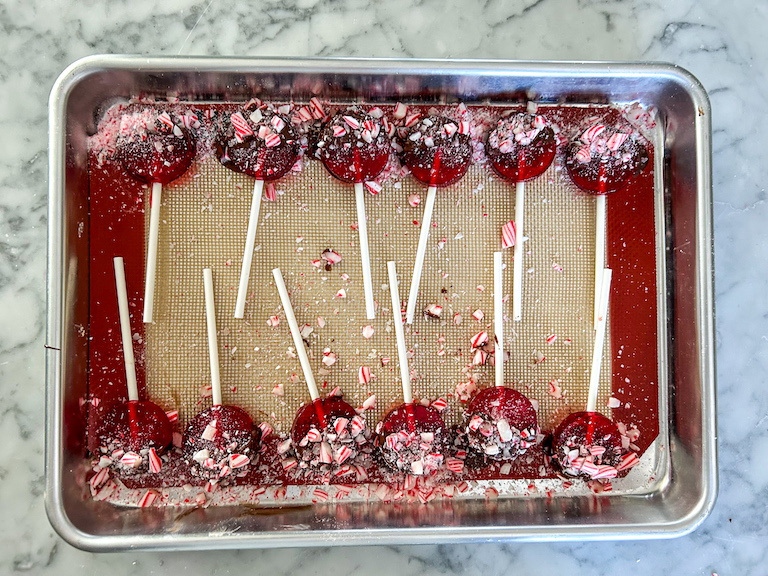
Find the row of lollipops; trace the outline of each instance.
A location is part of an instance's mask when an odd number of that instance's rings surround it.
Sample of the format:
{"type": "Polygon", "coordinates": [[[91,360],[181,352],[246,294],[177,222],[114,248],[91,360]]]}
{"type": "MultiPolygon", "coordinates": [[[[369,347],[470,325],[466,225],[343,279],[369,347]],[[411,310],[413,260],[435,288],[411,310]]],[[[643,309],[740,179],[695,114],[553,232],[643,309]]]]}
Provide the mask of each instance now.
{"type": "MultiPolygon", "coordinates": [[[[395,106],[392,122],[378,106],[368,110],[356,106],[341,110],[326,120],[324,113],[317,114],[321,120],[309,127],[308,155],[318,157],[333,176],[345,183],[354,184],[366,315],[371,320],[375,315],[364,191],[386,168],[394,150],[415,178],[428,186],[407,303],[406,322],[414,322],[421,278],[438,188],[454,184],[467,172],[473,158],[469,122],[444,116],[399,113],[395,106]]],[[[242,109],[220,118],[214,129],[214,153],[224,166],[255,178],[234,315],[236,319],[244,316],[264,183],[282,178],[295,165],[302,151],[301,136],[290,119],[273,106],[254,99],[242,109]]],[[[181,176],[191,165],[196,151],[190,118],[162,112],[152,124],[141,120],[122,126],[117,154],[130,175],[152,186],[144,304],[144,323],[152,322],[153,315],[162,186],[181,176]]],[[[619,189],[646,166],[649,153],[629,126],[607,125],[598,121],[584,128],[565,148],[565,165],[575,185],[596,196],[595,327],[605,251],[605,194],[619,189]]],[[[522,239],[525,219],[525,182],[541,176],[552,163],[557,149],[556,127],[531,106],[528,111],[501,117],[485,141],[485,154],[496,173],[515,185],[514,235],[522,239]]],[[[522,319],[522,241],[515,242],[513,278],[513,319],[522,319]]]]}
{"type": "MultiPolygon", "coordinates": [[[[404,400],[403,405],[391,411],[371,435],[362,415],[338,396],[320,397],[282,275],[276,268],[274,276],[312,400],[298,412],[289,439],[277,446],[286,466],[329,468],[351,462],[370,440],[386,466],[408,475],[427,475],[445,464],[448,433],[438,410],[413,401],[395,266],[390,261],[388,269],[404,400]]],[[[398,130],[384,115],[354,107],[338,113],[323,125],[316,142],[316,154],[335,177],[355,185],[368,317],[374,314],[362,187],[385,169],[393,146],[414,176],[429,186],[405,318],[412,323],[437,187],[457,182],[469,167],[471,155],[468,123],[438,116],[417,117],[398,130]]],[[[595,410],[611,276],[603,267],[604,203],[598,202],[598,252],[595,279],[595,342],[587,410],[567,417],[554,432],[552,456],[563,474],[608,479],[637,462],[634,454],[627,453],[617,426],[595,410]]],[[[260,104],[231,114],[221,127],[216,146],[218,159],[226,166],[256,178],[235,316],[242,318],[264,181],[282,177],[295,163],[301,147],[289,121],[271,106],[260,104]]],[[[214,405],[191,420],[183,439],[183,454],[193,474],[222,484],[238,476],[255,460],[262,431],[240,407],[222,405],[211,270],[203,271],[214,405]]],[[[496,357],[496,385],[477,394],[468,405],[463,431],[468,448],[489,460],[514,459],[542,439],[533,406],[525,396],[503,384],[502,254],[494,254],[496,357]]],[[[162,452],[172,443],[172,426],[164,411],[152,403],[138,400],[122,260],[114,259],[128,389],[128,402],[112,409],[98,433],[101,440],[101,465],[127,471],[144,468],[159,472],[162,452]]],[[[143,321],[151,321],[161,186],[182,175],[195,156],[192,132],[164,112],[153,125],[125,135],[117,152],[128,172],[153,186],[143,321]]],[[[516,223],[521,236],[524,214],[524,182],[542,174],[552,162],[556,147],[555,132],[542,116],[527,111],[502,118],[488,137],[485,151],[495,171],[516,185],[516,223]]],[[[595,124],[579,136],[566,150],[566,165],[576,184],[600,197],[623,186],[647,162],[647,152],[639,142],[618,128],[595,124]]],[[[515,243],[513,303],[513,319],[520,319],[521,241],[515,243]]]]}
{"type": "MultiPolygon", "coordinates": [[[[487,463],[514,460],[543,439],[532,402],[524,395],[504,383],[502,254],[495,252],[494,267],[495,385],[476,394],[469,403],[457,438],[453,438],[437,406],[414,401],[395,262],[387,262],[392,309],[404,403],[390,411],[371,433],[363,411],[350,406],[338,393],[321,398],[289,295],[280,269],[273,269],[274,279],[311,399],[298,410],[289,437],[276,445],[284,470],[304,469],[325,474],[325,478],[357,470],[352,463],[377,459],[392,471],[410,476],[427,476],[444,467],[452,471],[461,451],[487,463]]],[[[213,405],[190,420],[182,441],[182,455],[192,475],[223,486],[246,474],[258,455],[264,426],[256,426],[247,412],[236,406],[222,404],[212,271],[204,268],[203,277],[213,405]]],[[[165,411],[150,401],[139,401],[123,261],[119,256],[114,259],[119,313],[129,401],[112,407],[97,430],[100,452],[97,467],[103,475],[108,467],[125,474],[161,471],[164,454],[173,442],[173,426],[165,411]]],[[[611,280],[610,270],[605,270],[586,411],[571,414],[553,431],[550,455],[558,471],[567,476],[609,480],[637,463],[637,455],[626,450],[620,428],[596,410],[597,394],[611,280]]]]}

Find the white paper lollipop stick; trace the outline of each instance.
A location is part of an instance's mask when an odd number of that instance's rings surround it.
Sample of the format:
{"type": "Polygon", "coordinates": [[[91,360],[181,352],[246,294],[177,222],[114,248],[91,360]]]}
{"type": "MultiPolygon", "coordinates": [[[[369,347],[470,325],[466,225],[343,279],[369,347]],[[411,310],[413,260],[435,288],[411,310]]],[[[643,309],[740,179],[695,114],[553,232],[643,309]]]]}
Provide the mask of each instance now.
{"type": "Polygon", "coordinates": [[[513,321],[520,321],[522,318],[522,275],[523,253],[524,220],[525,212],[524,202],[525,196],[525,186],[524,182],[516,182],[516,189],[515,212],[515,220],[516,236],[514,250],[513,273],[513,321]]]}
{"type": "Polygon", "coordinates": [[[203,269],[206,320],[209,349],[211,375],[212,397],[212,402],[214,406],[220,406],[222,402],[218,348],[213,282],[212,272],[210,268],[203,269]]]}
{"type": "Polygon", "coordinates": [[[495,340],[495,385],[499,387],[504,386],[504,342],[503,319],[503,312],[502,253],[498,251],[494,253],[494,318],[495,340]]]}
{"type": "Polygon", "coordinates": [[[354,186],[358,224],[361,258],[362,262],[363,280],[365,297],[366,315],[369,320],[375,318],[375,312],[370,259],[366,216],[364,200],[364,193],[363,184],[355,182],[354,186]]]}
{"type": "Polygon", "coordinates": [[[162,194],[162,183],[156,182],[152,184],[150,218],[145,283],[144,309],[143,318],[143,323],[151,323],[153,318],[154,296],[156,276],[157,258],[157,249],[159,229],[160,209],[162,194]]]}
{"type": "Polygon", "coordinates": [[[114,267],[118,301],[118,306],[126,375],[126,381],[129,401],[137,401],[139,400],[133,348],[133,341],[131,331],[124,266],[123,257],[114,257],[114,267]]]}
{"type": "Polygon", "coordinates": [[[264,180],[257,179],[255,182],[250,212],[240,278],[235,310],[234,317],[240,319],[244,318],[244,311],[250,277],[254,248],[264,184],[264,180]]]}
{"type": "Polygon", "coordinates": [[[406,313],[406,320],[409,325],[413,323],[420,282],[422,274],[427,244],[436,197],[436,186],[430,186],[427,191],[427,195],[420,233],[418,246],[410,288],[406,313]]]}
{"type": "Polygon", "coordinates": [[[401,377],[404,399],[405,403],[409,404],[413,402],[413,398],[404,333],[401,309],[401,304],[397,281],[396,267],[394,261],[389,261],[387,264],[392,307],[401,377]]]}
{"type": "Polygon", "coordinates": [[[598,326],[598,318],[600,311],[600,299],[602,292],[602,282],[604,266],[606,227],[606,194],[600,194],[596,196],[596,225],[595,248],[595,282],[594,305],[594,329],[597,330],[598,326]]]}
{"type": "Polygon", "coordinates": [[[597,330],[596,331],[590,377],[588,397],[586,411],[591,412],[596,411],[598,390],[600,377],[600,372],[603,356],[603,351],[607,321],[612,273],[611,269],[605,268],[601,276],[601,289],[597,330]]]}
{"type": "Polygon", "coordinates": [[[297,323],[292,305],[283,278],[281,271],[279,268],[273,269],[273,275],[278,291],[294,343],[296,350],[312,401],[316,400],[320,397],[301,333],[300,329],[297,323]]]}

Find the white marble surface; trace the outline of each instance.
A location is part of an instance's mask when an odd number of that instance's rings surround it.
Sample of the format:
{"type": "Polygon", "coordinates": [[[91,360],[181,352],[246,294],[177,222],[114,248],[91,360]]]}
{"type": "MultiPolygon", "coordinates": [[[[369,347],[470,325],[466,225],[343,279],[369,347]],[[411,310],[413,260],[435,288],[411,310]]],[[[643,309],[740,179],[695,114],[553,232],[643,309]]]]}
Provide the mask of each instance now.
{"type": "Polygon", "coordinates": [[[231,574],[245,569],[254,574],[284,574],[313,571],[319,574],[351,573],[362,567],[369,574],[552,574],[556,573],[730,575],[765,574],[768,509],[768,400],[764,391],[768,373],[767,222],[768,66],[765,36],[768,25],[768,4],[765,0],[725,2],[717,0],[648,1],[572,0],[481,1],[437,0],[274,0],[250,3],[207,0],[111,0],[5,0],[0,6],[0,296],[0,437],[4,438],[0,474],[0,573],[19,571],[44,574],[147,573],[231,574]],[[713,109],[718,358],[721,478],[720,497],[712,515],[695,534],[671,541],[611,543],[444,546],[350,549],[96,555],[76,551],[53,534],[43,511],[43,359],[45,296],[46,184],[46,102],[52,82],[66,65],[85,54],[129,52],[156,54],[289,55],[665,60],[682,65],[699,77],[711,96],[713,109]]]}

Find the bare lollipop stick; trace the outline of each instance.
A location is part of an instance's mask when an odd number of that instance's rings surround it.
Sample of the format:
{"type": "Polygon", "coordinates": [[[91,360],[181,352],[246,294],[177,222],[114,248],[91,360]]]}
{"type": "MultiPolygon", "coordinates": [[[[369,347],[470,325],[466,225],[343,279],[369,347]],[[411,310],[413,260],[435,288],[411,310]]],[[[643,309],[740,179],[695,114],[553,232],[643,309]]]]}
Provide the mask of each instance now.
{"type": "Polygon", "coordinates": [[[279,267],[273,270],[273,275],[283,307],[290,329],[296,350],[305,378],[310,395],[313,401],[319,399],[319,394],[301,333],[300,329],[297,323],[292,305],[279,267]]]}
{"type": "Polygon", "coordinates": [[[598,389],[603,355],[603,351],[607,321],[612,273],[611,269],[605,268],[601,276],[601,288],[599,313],[591,369],[587,406],[586,411],[591,412],[596,411],[598,389]]]}
{"type": "Polygon", "coordinates": [[[129,401],[139,401],[133,346],[130,323],[130,317],[128,305],[126,284],[123,257],[114,257],[114,267],[118,301],[118,306],[126,375],[126,381],[129,401]]]}
{"type": "Polygon", "coordinates": [[[524,204],[525,194],[525,183],[521,181],[516,183],[515,217],[516,237],[514,249],[513,274],[513,321],[520,321],[522,318],[522,275],[523,253],[524,218],[525,212],[524,204]]]}
{"type": "Polygon", "coordinates": [[[373,319],[375,315],[369,248],[368,240],[367,223],[364,200],[364,192],[362,182],[356,182],[354,185],[357,213],[358,227],[362,265],[364,290],[365,296],[366,315],[368,319],[373,319]]]}
{"type": "Polygon", "coordinates": [[[596,225],[595,248],[595,282],[594,305],[594,329],[598,330],[598,319],[600,312],[600,299],[602,291],[603,272],[605,264],[604,262],[606,229],[606,194],[600,194],[596,196],[596,225]]]}
{"type": "Polygon", "coordinates": [[[498,388],[504,386],[504,343],[503,320],[503,312],[502,253],[498,251],[494,253],[494,314],[495,336],[495,384],[498,388]]]}
{"type": "Polygon", "coordinates": [[[427,197],[423,216],[413,274],[412,276],[406,313],[406,320],[409,324],[413,324],[420,282],[422,274],[427,244],[436,197],[436,186],[429,186],[427,193],[427,197]]]}
{"type": "Polygon", "coordinates": [[[207,268],[203,270],[205,301],[205,306],[209,351],[211,375],[212,395],[212,401],[214,406],[218,406],[222,405],[218,348],[217,333],[212,273],[211,269],[207,268]]]}
{"type": "Polygon", "coordinates": [[[259,215],[263,192],[264,180],[257,179],[254,185],[253,196],[250,211],[240,278],[235,310],[234,317],[240,319],[244,318],[244,311],[248,288],[253,257],[256,234],[259,219],[259,215]]]}
{"type": "Polygon", "coordinates": [[[405,403],[410,404],[413,402],[413,398],[404,333],[401,310],[401,304],[397,281],[396,267],[394,261],[389,261],[387,265],[392,306],[399,361],[403,392],[405,403]]]}
{"type": "Polygon", "coordinates": [[[159,229],[160,208],[162,196],[162,183],[156,182],[152,184],[150,217],[145,284],[144,309],[143,318],[144,323],[151,323],[153,318],[154,296],[156,276],[157,258],[157,249],[159,229]]]}

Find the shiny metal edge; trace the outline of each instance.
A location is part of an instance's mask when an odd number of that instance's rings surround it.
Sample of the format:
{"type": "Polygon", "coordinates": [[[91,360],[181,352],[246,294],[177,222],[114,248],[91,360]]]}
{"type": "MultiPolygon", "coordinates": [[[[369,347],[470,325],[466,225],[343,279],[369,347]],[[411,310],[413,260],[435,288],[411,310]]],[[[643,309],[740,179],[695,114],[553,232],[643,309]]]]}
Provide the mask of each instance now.
{"type": "Polygon", "coordinates": [[[90,56],[75,62],[63,72],[53,87],[49,103],[49,200],[46,356],[46,510],[53,527],[69,543],[84,550],[105,551],[130,549],[171,550],[198,548],[226,548],[428,543],[575,540],[614,540],[668,538],[690,533],[705,519],[714,505],[717,493],[717,468],[714,336],[714,291],[710,104],[705,91],[696,78],[685,70],[673,64],[596,62],[525,62],[505,60],[420,60],[337,58],[311,58],[302,60],[279,58],[162,57],[148,58],[133,56],[90,56]],[[697,187],[696,229],[697,249],[696,297],[699,326],[699,364],[702,380],[702,493],[697,503],[683,516],[662,524],[626,524],[575,526],[450,528],[441,527],[370,530],[343,530],[258,534],[228,534],[222,538],[206,534],[190,535],[93,536],[77,530],[67,516],[61,499],[61,426],[62,422],[61,363],[64,234],[62,229],[65,137],[65,110],[69,93],[84,76],[106,69],[131,69],[137,71],[271,71],[310,73],[328,71],[341,71],[348,75],[377,71],[390,72],[470,74],[489,73],[536,77],[549,76],[627,78],[652,76],[673,82],[684,90],[700,111],[695,128],[697,187]]]}

